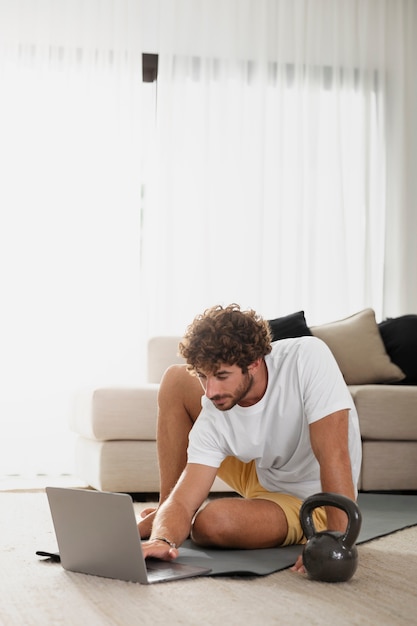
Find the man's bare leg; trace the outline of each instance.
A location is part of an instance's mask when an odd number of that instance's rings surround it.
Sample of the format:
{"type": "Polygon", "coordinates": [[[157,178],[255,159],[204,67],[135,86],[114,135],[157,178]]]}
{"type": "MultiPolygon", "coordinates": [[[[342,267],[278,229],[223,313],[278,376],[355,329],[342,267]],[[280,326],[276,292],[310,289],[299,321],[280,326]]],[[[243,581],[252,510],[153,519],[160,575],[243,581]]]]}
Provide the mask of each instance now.
{"type": "MultiPolygon", "coordinates": [[[[163,503],[167,498],[178,480],[186,464],[187,455],[188,437],[190,431],[201,410],[201,398],[204,392],[199,380],[188,372],[185,365],[172,365],[165,373],[161,381],[158,396],[157,446],[160,475],[160,493],[159,504],[163,503]]],[[[143,519],[138,524],[141,538],[149,538],[156,509],[147,509],[142,512],[143,519]]]]}
{"type": "Polygon", "coordinates": [[[210,502],[198,512],[194,521],[191,535],[193,540],[198,544],[207,547],[214,547],[238,549],[258,549],[278,546],[282,544],[287,536],[288,526],[286,517],[281,507],[273,501],[259,499],[229,498],[222,498],[210,502]]]}

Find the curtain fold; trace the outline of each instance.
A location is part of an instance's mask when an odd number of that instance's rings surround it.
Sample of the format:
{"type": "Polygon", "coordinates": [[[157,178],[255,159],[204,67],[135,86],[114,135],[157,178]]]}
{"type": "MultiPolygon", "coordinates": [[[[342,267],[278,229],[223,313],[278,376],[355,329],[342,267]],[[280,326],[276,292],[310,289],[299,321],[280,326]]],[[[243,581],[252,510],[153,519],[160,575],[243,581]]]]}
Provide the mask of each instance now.
{"type": "Polygon", "coordinates": [[[140,338],[139,264],[140,260],[141,116],[141,43],[137,3],[132,0],[18,0],[0,1],[0,159],[2,178],[0,189],[0,283],[2,307],[0,331],[1,415],[0,466],[4,473],[50,473],[73,470],[73,441],[68,432],[68,420],[74,395],[80,388],[108,384],[132,384],[141,378],[140,357],[145,342],[140,338]]]}
{"type": "Polygon", "coordinates": [[[417,126],[415,112],[417,108],[417,82],[415,76],[415,60],[417,56],[417,4],[412,0],[404,0],[404,2],[387,2],[387,31],[385,40],[387,64],[387,96],[386,125],[387,185],[386,189],[387,205],[383,296],[385,314],[393,316],[408,313],[415,313],[417,309],[417,290],[415,284],[415,273],[417,266],[417,247],[415,243],[415,234],[417,230],[417,211],[416,207],[417,187],[417,126]]]}
{"type": "Polygon", "coordinates": [[[180,333],[193,316],[208,305],[236,301],[255,308],[269,318],[303,308],[311,325],[344,316],[371,305],[379,317],[405,312],[407,297],[400,305],[391,284],[398,275],[401,254],[394,259],[401,237],[405,255],[413,246],[405,223],[398,211],[398,199],[405,191],[405,183],[394,163],[404,163],[408,144],[402,130],[411,119],[401,120],[400,108],[408,88],[405,77],[414,44],[408,24],[416,21],[416,7],[414,3],[368,0],[307,0],[211,1],[161,0],[160,9],[159,63],[156,156],[145,224],[144,272],[147,277],[148,333],[180,333]]]}

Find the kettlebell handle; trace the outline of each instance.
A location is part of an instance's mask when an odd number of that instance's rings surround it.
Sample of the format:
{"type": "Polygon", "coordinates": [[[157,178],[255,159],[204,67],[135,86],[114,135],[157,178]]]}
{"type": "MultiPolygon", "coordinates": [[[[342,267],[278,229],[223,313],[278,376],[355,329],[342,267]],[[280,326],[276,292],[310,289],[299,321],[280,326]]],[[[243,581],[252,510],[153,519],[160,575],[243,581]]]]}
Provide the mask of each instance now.
{"type": "Polygon", "coordinates": [[[350,548],[354,545],[360,530],[362,520],[362,516],[357,503],[353,500],[343,495],[329,492],[325,492],[315,494],[307,498],[302,504],[300,510],[300,519],[303,530],[308,541],[316,532],[312,514],[315,508],[323,506],[332,506],[341,509],[347,514],[348,518],[347,528],[341,539],[346,546],[350,548]]]}

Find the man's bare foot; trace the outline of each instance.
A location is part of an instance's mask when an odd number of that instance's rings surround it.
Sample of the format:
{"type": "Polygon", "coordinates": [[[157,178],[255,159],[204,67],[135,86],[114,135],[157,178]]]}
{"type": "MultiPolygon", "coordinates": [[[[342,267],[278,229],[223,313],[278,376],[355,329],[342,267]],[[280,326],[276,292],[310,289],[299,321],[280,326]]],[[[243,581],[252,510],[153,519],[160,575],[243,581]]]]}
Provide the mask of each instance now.
{"type": "Polygon", "coordinates": [[[141,511],[140,515],[142,519],[138,522],[138,527],[141,539],[148,539],[151,533],[152,529],[153,522],[157,509],[158,508],[148,508],[141,511]]]}
{"type": "Polygon", "coordinates": [[[304,574],[306,573],[305,566],[304,568],[302,556],[301,554],[297,559],[296,563],[290,568],[291,570],[299,573],[304,574]]]}

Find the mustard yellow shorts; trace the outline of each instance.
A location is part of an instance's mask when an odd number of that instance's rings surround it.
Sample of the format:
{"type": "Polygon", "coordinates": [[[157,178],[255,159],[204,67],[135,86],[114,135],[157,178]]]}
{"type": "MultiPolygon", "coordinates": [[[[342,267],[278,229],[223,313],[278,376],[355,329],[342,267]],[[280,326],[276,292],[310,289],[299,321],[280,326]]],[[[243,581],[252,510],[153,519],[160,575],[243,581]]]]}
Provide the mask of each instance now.
{"type": "MultiPolygon", "coordinates": [[[[283,510],[287,520],[288,526],[288,530],[286,538],[282,545],[287,545],[305,543],[306,540],[304,536],[299,518],[299,512],[302,500],[287,493],[270,492],[261,486],[259,482],[254,461],[245,463],[233,457],[227,457],[220,466],[217,475],[235,491],[243,497],[249,499],[262,499],[274,502],[283,510]]],[[[315,529],[318,532],[326,529],[327,525],[327,520],[324,507],[317,507],[313,512],[313,518],[315,529]]]]}

